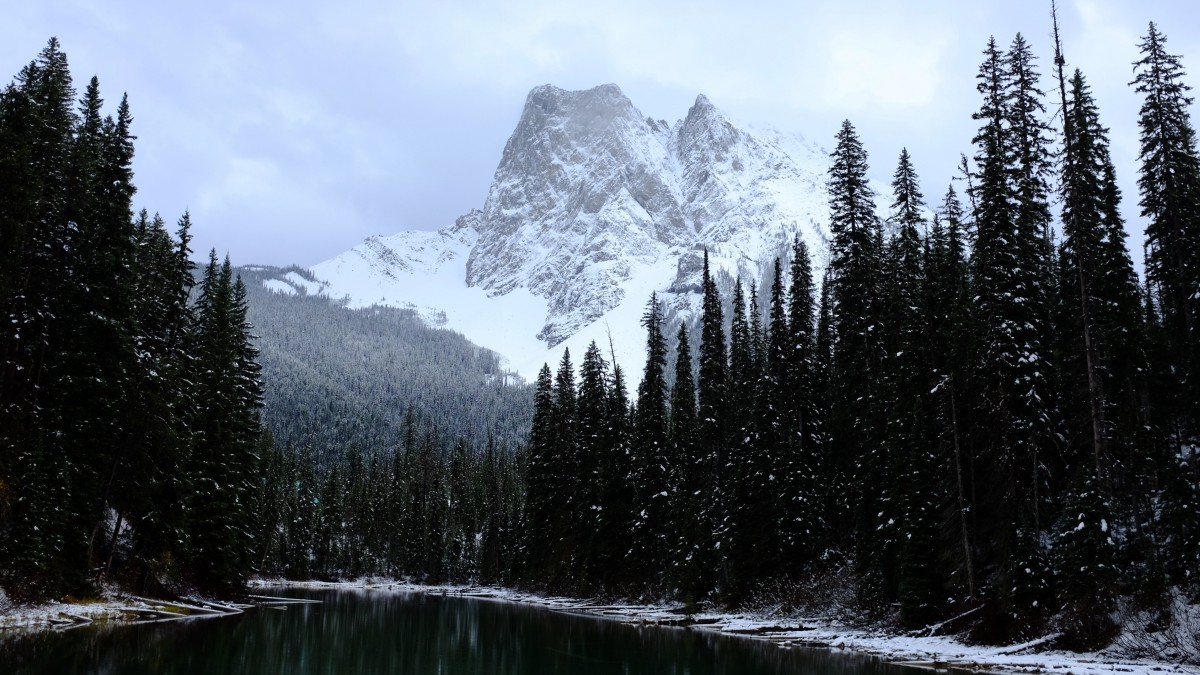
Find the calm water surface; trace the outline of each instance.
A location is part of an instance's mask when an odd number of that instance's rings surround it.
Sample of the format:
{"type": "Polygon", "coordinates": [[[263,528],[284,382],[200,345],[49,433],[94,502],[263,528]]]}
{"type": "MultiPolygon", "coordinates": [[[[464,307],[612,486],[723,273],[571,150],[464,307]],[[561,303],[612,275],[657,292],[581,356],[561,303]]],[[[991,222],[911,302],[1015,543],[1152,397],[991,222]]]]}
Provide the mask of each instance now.
{"type": "Polygon", "coordinates": [[[542,675],[657,674],[670,675],[758,675],[796,673],[811,675],[911,675],[914,671],[887,665],[867,657],[818,649],[784,649],[760,642],[693,630],[632,626],[598,618],[565,614],[534,607],[465,598],[358,591],[291,591],[272,594],[320,599],[324,604],[289,605],[285,609],[255,608],[239,616],[98,628],[83,628],[25,636],[0,635],[0,672],[5,675],[44,674],[281,674],[542,675]]]}

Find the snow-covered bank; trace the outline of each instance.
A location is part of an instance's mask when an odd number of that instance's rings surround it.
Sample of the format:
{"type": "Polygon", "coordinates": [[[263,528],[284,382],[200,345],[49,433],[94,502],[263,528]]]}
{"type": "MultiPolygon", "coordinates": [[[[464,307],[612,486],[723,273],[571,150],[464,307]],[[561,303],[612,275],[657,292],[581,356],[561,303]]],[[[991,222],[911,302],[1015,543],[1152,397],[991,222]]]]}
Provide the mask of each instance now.
{"type": "Polygon", "coordinates": [[[368,579],[348,582],[296,582],[261,580],[252,583],[259,588],[282,587],[324,589],[362,589],[378,592],[413,592],[468,597],[529,604],[565,612],[590,614],[628,623],[679,626],[769,641],[782,647],[811,646],[851,650],[876,656],[888,662],[938,668],[1013,673],[1068,673],[1072,675],[1098,675],[1102,673],[1129,673],[1134,675],[1172,673],[1200,674],[1200,668],[1161,660],[1125,658],[1114,652],[1077,653],[1043,649],[1052,638],[1045,638],[1024,644],[996,647],[965,645],[951,636],[923,637],[894,634],[842,624],[834,620],[764,611],[727,613],[708,611],[686,614],[681,605],[610,604],[572,598],[540,595],[499,587],[412,584],[398,581],[368,579]]]}
{"type": "Polygon", "coordinates": [[[254,604],[219,602],[204,598],[190,598],[174,601],[115,594],[108,594],[95,600],[50,603],[27,606],[0,606],[0,639],[7,634],[45,630],[60,630],[104,622],[140,623],[216,617],[238,614],[254,604]]]}

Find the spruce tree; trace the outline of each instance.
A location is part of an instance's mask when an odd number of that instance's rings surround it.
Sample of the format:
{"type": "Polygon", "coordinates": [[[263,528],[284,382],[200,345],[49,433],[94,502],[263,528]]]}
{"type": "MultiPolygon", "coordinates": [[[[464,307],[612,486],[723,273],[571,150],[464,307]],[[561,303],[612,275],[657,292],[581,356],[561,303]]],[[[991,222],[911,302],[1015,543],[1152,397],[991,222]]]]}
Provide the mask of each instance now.
{"type": "Polygon", "coordinates": [[[246,319],[245,288],[240,279],[234,279],[228,257],[218,268],[216,253],[212,251],[198,297],[197,360],[197,401],[201,402],[191,421],[195,441],[191,458],[192,487],[188,497],[190,570],[197,584],[223,591],[242,587],[250,569],[249,507],[251,490],[244,468],[257,464],[255,452],[260,430],[258,413],[262,395],[251,328],[246,319]]]}
{"type": "Polygon", "coordinates": [[[622,367],[614,363],[612,378],[606,403],[606,430],[608,451],[602,459],[600,481],[603,507],[600,512],[596,536],[598,546],[596,554],[597,584],[602,591],[613,593],[629,584],[628,560],[633,529],[633,510],[636,496],[634,455],[632,445],[628,398],[622,367]]]}
{"type": "Polygon", "coordinates": [[[814,287],[808,249],[798,235],[793,243],[789,268],[789,284],[787,313],[788,343],[784,351],[789,386],[786,401],[787,439],[783,446],[782,471],[784,485],[780,507],[781,533],[783,537],[783,572],[791,578],[800,578],[801,570],[817,555],[818,538],[822,535],[824,516],[820,494],[821,449],[819,429],[817,391],[817,373],[814,316],[815,310],[814,287]]]}
{"type": "Polygon", "coordinates": [[[790,379],[790,343],[792,338],[787,318],[782,261],[777,257],[774,262],[769,301],[769,321],[765,331],[762,376],[758,391],[756,407],[754,461],[758,476],[755,486],[756,496],[751,518],[747,521],[750,541],[757,552],[755,577],[763,581],[778,575],[784,561],[784,551],[789,525],[780,506],[790,486],[786,480],[786,472],[792,456],[789,446],[791,440],[789,412],[789,401],[793,385],[790,379]]]}
{"type": "Polygon", "coordinates": [[[1196,135],[1188,109],[1192,102],[1180,57],[1166,52],[1166,37],[1150,22],[1147,34],[1139,45],[1142,57],[1134,63],[1136,92],[1145,97],[1139,116],[1141,143],[1139,185],[1141,213],[1148,221],[1146,228],[1146,272],[1159,306],[1170,356],[1178,374],[1179,391],[1169,413],[1174,416],[1182,437],[1175,439],[1177,443],[1189,442],[1197,432],[1196,410],[1200,408],[1200,378],[1197,359],[1198,341],[1197,310],[1200,306],[1200,160],[1196,146],[1196,135]]]}
{"type": "Polygon", "coordinates": [[[686,324],[681,320],[677,336],[674,382],[671,391],[671,411],[670,418],[672,453],[671,459],[672,541],[672,582],[682,597],[694,599],[708,590],[700,587],[701,579],[711,575],[707,570],[701,570],[698,566],[710,563],[708,552],[711,546],[711,531],[702,518],[709,489],[707,469],[704,459],[698,452],[696,398],[691,353],[686,324]]]}
{"type": "Polygon", "coordinates": [[[538,583],[547,579],[550,568],[550,546],[553,533],[550,527],[554,510],[560,508],[562,498],[557,491],[552,474],[554,446],[554,410],[553,377],[550,371],[550,364],[542,364],[534,390],[533,426],[529,429],[528,460],[526,479],[528,494],[526,501],[526,543],[524,547],[524,565],[527,580],[538,583]]]}
{"type": "Polygon", "coordinates": [[[1071,410],[1076,437],[1090,440],[1090,453],[1078,460],[1090,462],[1100,488],[1110,495],[1116,486],[1132,501],[1130,481],[1147,470],[1138,455],[1151,449],[1136,447],[1153,442],[1143,433],[1149,412],[1144,406],[1145,381],[1141,374],[1146,368],[1137,281],[1125,243],[1124,225],[1118,209],[1120,196],[1108,147],[1107,130],[1100,125],[1096,106],[1081,73],[1077,69],[1071,81],[1064,135],[1066,140],[1062,185],[1064,234],[1060,263],[1065,296],[1072,299],[1062,337],[1083,348],[1063,351],[1076,357],[1066,363],[1075,390],[1084,394],[1075,398],[1088,404],[1071,410]]]}
{"type": "Polygon", "coordinates": [[[5,459],[13,494],[28,495],[25,499],[12,499],[2,546],[11,571],[32,598],[57,595],[67,590],[64,551],[72,537],[67,509],[60,508],[68,500],[72,469],[70,457],[57,447],[54,432],[65,425],[60,408],[62,365],[58,359],[70,314],[71,251],[72,235],[67,211],[72,148],[76,117],[72,107],[74,92],[66,57],[53,37],[35,60],[23,69],[4,96],[4,171],[1,237],[5,240],[3,268],[5,319],[2,323],[4,369],[0,384],[1,434],[4,445],[13,451],[5,459]]]}
{"type": "Polygon", "coordinates": [[[600,544],[595,538],[598,527],[598,517],[604,506],[602,499],[601,466],[612,449],[608,432],[608,379],[607,364],[602,357],[598,346],[591,342],[581,363],[576,424],[578,443],[578,474],[575,482],[577,498],[573,528],[578,535],[576,570],[576,579],[584,589],[589,589],[598,574],[596,550],[600,544]]]}
{"type": "Polygon", "coordinates": [[[735,280],[729,341],[727,427],[729,435],[725,465],[721,467],[723,477],[722,512],[719,526],[721,549],[724,559],[724,589],[727,602],[741,601],[756,580],[750,568],[754,562],[748,521],[753,517],[753,502],[759,477],[755,457],[756,442],[754,424],[755,395],[758,384],[751,327],[748,317],[741,277],[735,280]]]}
{"type": "Polygon", "coordinates": [[[893,181],[892,221],[896,232],[889,241],[884,264],[890,281],[885,292],[886,316],[884,379],[881,385],[888,403],[882,444],[863,458],[869,469],[864,476],[875,480],[863,485],[865,493],[874,494],[875,524],[864,538],[875,552],[863,568],[875,579],[885,598],[898,597],[902,622],[911,627],[924,626],[936,616],[942,596],[938,559],[938,514],[942,500],[939,491],[939,466],[934,448],[934,403],[928,393],[936,384],[929,353],[924,297],[927,270],[922,231],[926,229],[919,180],[906,149],[902,150],[893,181]]]}
{"type": "Polygon", "coordinates": [[[967,399],[970,356],[969,295],[965,240],[966,232],[965,214],[954,188],[949,187],[933,223],[926,248],[924,314],[926,320],[924,330],[933,382],[930,390],[934,400],[935,442],[944,472],[943,492],[947,497],[944,529],[953,533],[954,544],[946,550],[957,598],[974,598],[977,587],[974,563],[974,537],[975,521],[972,500],[975,479],[974,456],[970,446],[967,399]]]}
{"type": "Polygon", "coordinates": [[[683,468],[677,481],[685,482],[686,467],[693,458],[693,446],[696,441],[696,432],[697,418],[695,380],[693,373],[691,352],[686,324],[681,320],[676,339],[675,371],[670,400],[670,432],[676,458],[675,464],[683,468]]]}
{"type": "Polygon", "coordinates": [[[670,514],[668,497],[669,481],[667,466],[669,447],[666,380],[665,375],[667,349],[662,330],[662,307],[656,295],[652,293],[642,318],[642,324],[647,332],[647,359],[642,380],[639,385],[635,415],[634,438],[635,464],[634,482],[637,492],[634,503],[632,543],[629,561],[631,578],[647,587],[657,587],[661,581],[666,545],[666,528],[670,514]]]}
{"type": "Polygon", "coordinates": [[[1045,236],[1048,223],[1045,174],[1047,155],[1036,74],[1027,45],[1018,34],[1011,53],[1005,57],[990,39],[980,71],[978,89],[985,100],[975,118],[983,123],[975,139],[979,170],[974,187],[976,240],[971,262],[974,356],[974,443],[977,473],[994,477],[976,485],[978,537],[982,570],[987,584],[990,613],[980,630],[1001,635],[1014,635],[1042,614],[1048,600],[1040,590],[1047,582],[1039,546],[1047,464],[1053,447],[1052,397],[1048,387],[1045,303],[1048,265],[1045,236]]]}
{"type": "MultiPolygon", "coordinates": [[[[698,406],[694,472],[697,477],[696,490],[700,490],[701,508],[697,515],[699,532],[703,537],[704,561],[714,556],[721,541],[725,503],[730,487],[730,476],[727,470],[730,426],[729,410],[733,400],[729,390],[729,369],[722,303],[706,250],[704,256],[702,276],[701,334],[700,338],[697,389],[698,406]]],[[[716,582],[717,563],[706,568],[696,567],[701,573],[711,575],[696,586],[712,587],[716,582]]]]}
{"type": "MultiPolygon", "coordinates": [[[[871,550],[881,495],[870,491],[881,482],[884,468],[867,454],[877,452],[882,432],[880,385],[882,381],[883,327],[879,297],[882,268],[882,228],[875,214],[874,193],[867,179],[867,155],[851,123],[845,120],[838,134],[827,185],[831,215],[830,303],[833,358],[830,375],[830,458],[839,465],[833,468],[837,476],[853,477],[855,486],[847,510],[831,513],[831,526],[845,532],[853,524],[860,575],[859,598],[869,611],[879,611],[887,595],[884,580],[869,571],[878,551],[871,550]]],[[[849,484],[830,487],[850,491],[849,484]]]]}

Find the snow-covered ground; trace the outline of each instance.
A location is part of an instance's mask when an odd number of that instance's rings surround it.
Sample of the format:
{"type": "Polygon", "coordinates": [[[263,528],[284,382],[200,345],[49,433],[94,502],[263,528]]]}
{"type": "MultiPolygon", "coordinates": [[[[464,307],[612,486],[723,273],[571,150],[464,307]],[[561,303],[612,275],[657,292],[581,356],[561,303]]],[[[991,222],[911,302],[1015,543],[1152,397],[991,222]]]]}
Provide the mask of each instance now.
{"type": "Polygon", "coordinates": [[[1053,636],[1023,644],[995,647],[965,645],[953,637],[902,635],[847,625],[827,618],[798,616],[769,610],[727,613],[704,611],[684,614],[681,605],[661,604],[612,604],[562,597],[538,595],[500,587],[443,585],[422,585],[386,580],[364,580],[345,582],[291,582],[262,580],[253,583],[260,588],[283,587],[325,589],[360,589],[388,593],[431,593],[529,604],[565,612],[589,614],[629,623],[680,626],[768,641],[785,648],[808,646],[850,650],[873,655],[889,662],[932,668],[1012,673],[1061,673],[1073,675],[1186,673],[1200,675],[1200,668],[1151,658],[1128,658],[1109,652],[1076,653],[1044,649],[1053,636]]]}
{"type": "MultiPolygon", "coordinates": [[[[189,598],[179,601],[168,601],[111,593],[106,593],[103,597],[94,600],[70,602],[58,602],[27,606],[9,605],[0,594],[0,636],[10,632],[24,632],[44,630],[59,630],[103,622],[151,622],[227,616],[240,613],[253,605],[238,603],[226,603],[204,598],[189,598]]],[[[273,604],[270,600],[263,599],[262,604],[273,604]]]]}
{"type": "MultiPolygon", "coordinates": [[[[272,604],[270,588],[355,589],[383,593],[430,593],[529,604],[564,612],[587,614],[633,624],[676,626],[768,641],[785,648],[806,646],[848,650],[873,655],[889,662],[934,668],[1013,673],[1060,673],[1076,675],[1123,673],[1134,675],[1160,675],[1168,672],[1200,675],[1200,668],[1152,658],[1129,658],[1112,651],[1081,653],[1045,650],[1046,638],[1024,644],[999,647],[967,646],[952,637],[901,635],[849,625],[824,617],[809,617],[769,610],[724,613],[703,610],[687,615],[679,604],[637,604],[609,603],[528,593],[506,588],[481,586],[421,585],[389,580],[366,579],[346,582],[293,582],[266,580],[251,582],[259,596],[250,596],[256,603],[272,604]]],[[[240,612],[251,605],[220,603],[198,597],[176,602],[112,595],[93,602],[52,603],[30,607],[16,607],[0,604],[0,635],[14,631],[61,630],[103,621],[146,622],[219,617],[240,612]]]]}

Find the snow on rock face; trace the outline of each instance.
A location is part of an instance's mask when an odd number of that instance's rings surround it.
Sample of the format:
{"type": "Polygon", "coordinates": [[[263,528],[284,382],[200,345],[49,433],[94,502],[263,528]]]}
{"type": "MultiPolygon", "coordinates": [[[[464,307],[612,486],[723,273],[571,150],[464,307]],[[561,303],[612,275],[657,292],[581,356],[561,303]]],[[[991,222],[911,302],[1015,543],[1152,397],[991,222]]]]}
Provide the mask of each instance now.
{"type": "Polygon", "coordinates": [[[623,297],[622,285],[630,276],[629,262],[651,263],[662,255],[666,246],[687,241],[686,224],[672,186],[671,160],[665,131],[649,123],[615,85],[604,85],[587,91],[570,92],[550,86],[537,87],[529,94],[522,116],[504,151],[482,214],[479,240],[467,264],[467,284],[486,289],[490,295],[504,294],[521,285],[549,301],[550,313],[537,336],[553,346],[617,305],[623,297]]]}
{"type": "Polygon", "coordinates": [[[718,273],[758,277],[797,234],[807,242],[816,266],[822,268],[827,212],[824,184],[829,162],[826,152],[798,138],[736,125],[701,94],[684,119],[672,125],[646,118],[614,84],[569,92],[547,84],[531,90],[516,128],[507,143],[483,207],[440,232],[408,232],[372,239],[312,269],[318,278],[328,282],[331,297],[348,296],[352,305],[384,304],[415,308],[431,322],[461,331],[471,340],[505,355],[520,374],[530,379],[544,360],[554,362],[564,346],[580,357],[591,339],[607,346],[609,337],[624,368],[639,369],[644,341],[637,320],[652,290],[684,314],[698,305],[702,251],[706,247],[718,273]]]}

